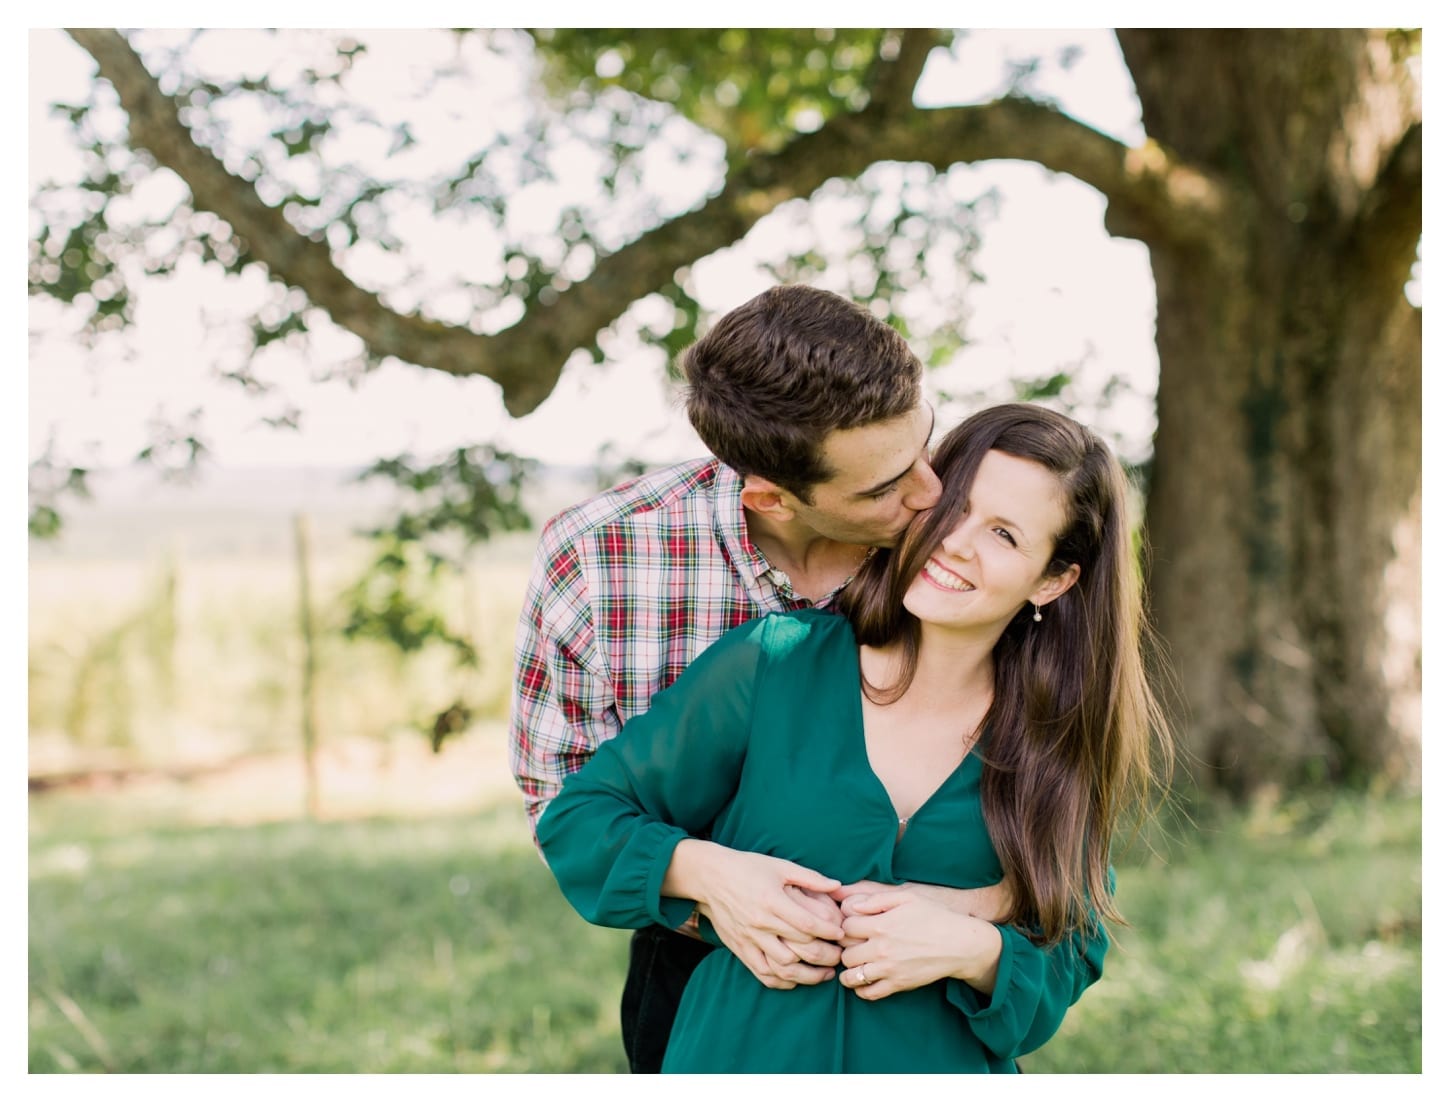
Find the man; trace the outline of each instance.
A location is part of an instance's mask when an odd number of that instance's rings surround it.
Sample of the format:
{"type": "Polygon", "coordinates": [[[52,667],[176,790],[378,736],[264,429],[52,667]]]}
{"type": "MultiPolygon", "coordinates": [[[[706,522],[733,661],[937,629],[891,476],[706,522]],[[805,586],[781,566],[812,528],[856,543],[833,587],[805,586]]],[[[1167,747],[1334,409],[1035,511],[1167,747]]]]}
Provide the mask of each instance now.
{"type": "MultiPolygon", "coordinates": [[[[899,334],[860,307],[826,291],[792,284],[771,289],[729,313],[682,356],[689,418],[714,458],[678,464],[607,491],[552,518],[542,533],[519,625],[511,728],[514,773],[524,793],[531,828],[562,783],[713,641],[734,626],[772,611],[831,606],[836,595],[874,548],[892,545],[915,514],[935,504],[942,489],[927,460],[934,415],[920,396],[921,365],[899,334]]],[[[839,957],[840,910],[825,894],[836,885],[819,874],[766,856],[726,852],[727,865],[671,870],[682,897],[696,899],[723,943],[770,987],[830,980],[839,957]]],[[[622,1009],[623,1034],[632,1072],[658,1071],[684,982],[710,945],[656,927],[635,933],[622,1009]]]]}

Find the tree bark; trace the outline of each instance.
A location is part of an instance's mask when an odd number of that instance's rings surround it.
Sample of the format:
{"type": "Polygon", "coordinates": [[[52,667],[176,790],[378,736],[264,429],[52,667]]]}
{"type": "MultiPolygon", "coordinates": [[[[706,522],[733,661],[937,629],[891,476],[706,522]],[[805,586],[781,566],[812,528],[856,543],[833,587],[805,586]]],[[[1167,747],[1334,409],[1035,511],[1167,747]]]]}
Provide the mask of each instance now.
{"type": "Polygon", "coordinates": [[[1265,785],[1419,775],[1420,320],[1403,294],[1418,234],[1418,169],[1408,173],[1403,159],[1418,160],[1418,124],[1407,108],[1388,126],[1386,104],[1405,103],[1389,66],[1366,65],[1366,32],[1211,32],[1188,41],[1180,32],[1120,32],[1151,131],[1182,158],[1224,178],[1237,201],[1217,243],[1202,249],[1147,238],[1158,291],[1159,420],[1147,514],[1153,608],[1179,674],[1175,713],[1194,776],[1206,785],[1244,793],[1265,785]],[[1287,102],[1283,89],[1303,86],[1308,92],[1287,102]],[[1326,148],[1361,152],[1326,158],[1326,148]]]}

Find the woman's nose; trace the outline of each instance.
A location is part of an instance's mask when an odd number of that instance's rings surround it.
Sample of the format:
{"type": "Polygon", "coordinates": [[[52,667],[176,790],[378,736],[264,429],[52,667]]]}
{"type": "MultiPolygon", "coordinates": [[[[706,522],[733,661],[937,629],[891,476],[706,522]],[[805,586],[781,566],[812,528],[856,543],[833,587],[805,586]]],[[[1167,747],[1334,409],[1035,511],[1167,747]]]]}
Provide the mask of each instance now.
{"type": "Polygon", "coordinates": [[[943,548],[950,554],[960,559],[969,559],[975,556],[975,546],[972,538],[968,521],[963,520],[946,535],[942,542],[943,548]]]}

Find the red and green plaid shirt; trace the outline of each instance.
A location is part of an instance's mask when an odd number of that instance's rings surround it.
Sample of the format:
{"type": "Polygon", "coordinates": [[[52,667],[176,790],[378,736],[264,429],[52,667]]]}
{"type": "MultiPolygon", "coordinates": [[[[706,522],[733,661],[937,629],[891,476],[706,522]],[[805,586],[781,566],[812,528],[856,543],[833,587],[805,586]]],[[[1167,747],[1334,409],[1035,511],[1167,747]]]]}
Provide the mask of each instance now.
{"type": "Polygon", "coordinates": [[[531,829],[566,777],[581,767],[601,743],[615,735],[625,720],[646,710],[653,696],[674,681],[689,662],[729,629],[771,611],[830,606],[838,590],[816,602],[796,597],[787,576],[773,567],[749,540],[740,498],[742,479],[716,459],[684,462],[627,482],[560,513],[545,526],[535,556],[516,638],[516,665],[510,722],[512,767],[524,795],[531,829]]]}

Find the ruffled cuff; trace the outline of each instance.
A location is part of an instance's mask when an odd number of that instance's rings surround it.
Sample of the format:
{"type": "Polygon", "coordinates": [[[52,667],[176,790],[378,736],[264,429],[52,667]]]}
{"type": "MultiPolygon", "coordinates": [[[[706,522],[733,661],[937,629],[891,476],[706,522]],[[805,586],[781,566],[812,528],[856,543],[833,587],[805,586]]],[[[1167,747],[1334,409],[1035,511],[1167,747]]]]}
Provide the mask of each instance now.
{"type": "Polygon", "coordinates": [[[688,900],[662,898],[661,886],[678,842],[688,837],[687,832],[657,821],[644,823],[632,832],[625,843],[606,858],[608,867],[601,867],[600,847],[590,847],[587,853],[582,843],[551,847],[546,812],[545,827],[545,854],[565,895],[580,913],[591,923],[618,928],[639,928],[655,924],[676,928],[687,919],[694,905],[688,900]]]}
{"type": "Polygon", "coordinates": [[[1031,943],[1020,933],[1010,927],[996,926],[1003,940],[993,991],[989,997],[960,979],[947,980],[947,1000],[966,1016],[973,1032],[988,1050],[1002,1059],[1011,1059],[1017,1056],[1032,1024],[1042,992],[1043,981],[1042,954],[1031,951],[1031,943]]]}
{"type": "MultiPolygon", "coordinates": [[[[656,923],[672,930],[677,930],[686,923],[697,907],[696,901],[662,895],[660,890],[675,850],[680,842],[690,836],[681,830],[676,837],[670,838],[667,845],[661,847],[659,854],[652,862],[647,870],[644,888],[646,900],[650,901],[649,910],[656,923]]],[[[696,931],[703,941],[717,946],[722,944],[708,919],[701,914],[696,931]]]]}
{"type": "Polygon", "coordinates": [[[664,827],[665,836],[656,840],[658,847],[653,855],[643,867],[643,882],[641,890],[646,909],[655,923],[670,929],[677,929],[687,921],[695,908],[695,903],[690,900],[665,896],[661,894],[662,885],[675,850],[680,842],[689,837],[688,832],[662,824],[657,825],[664,827]]]}
{"type": "Polygon", "coordinates": [[[710,920],[702,914],[698,920],[697,932],[701,940],[709,944],[719,947],[723,946],[723,942],[715,930],[710,920]]]}

